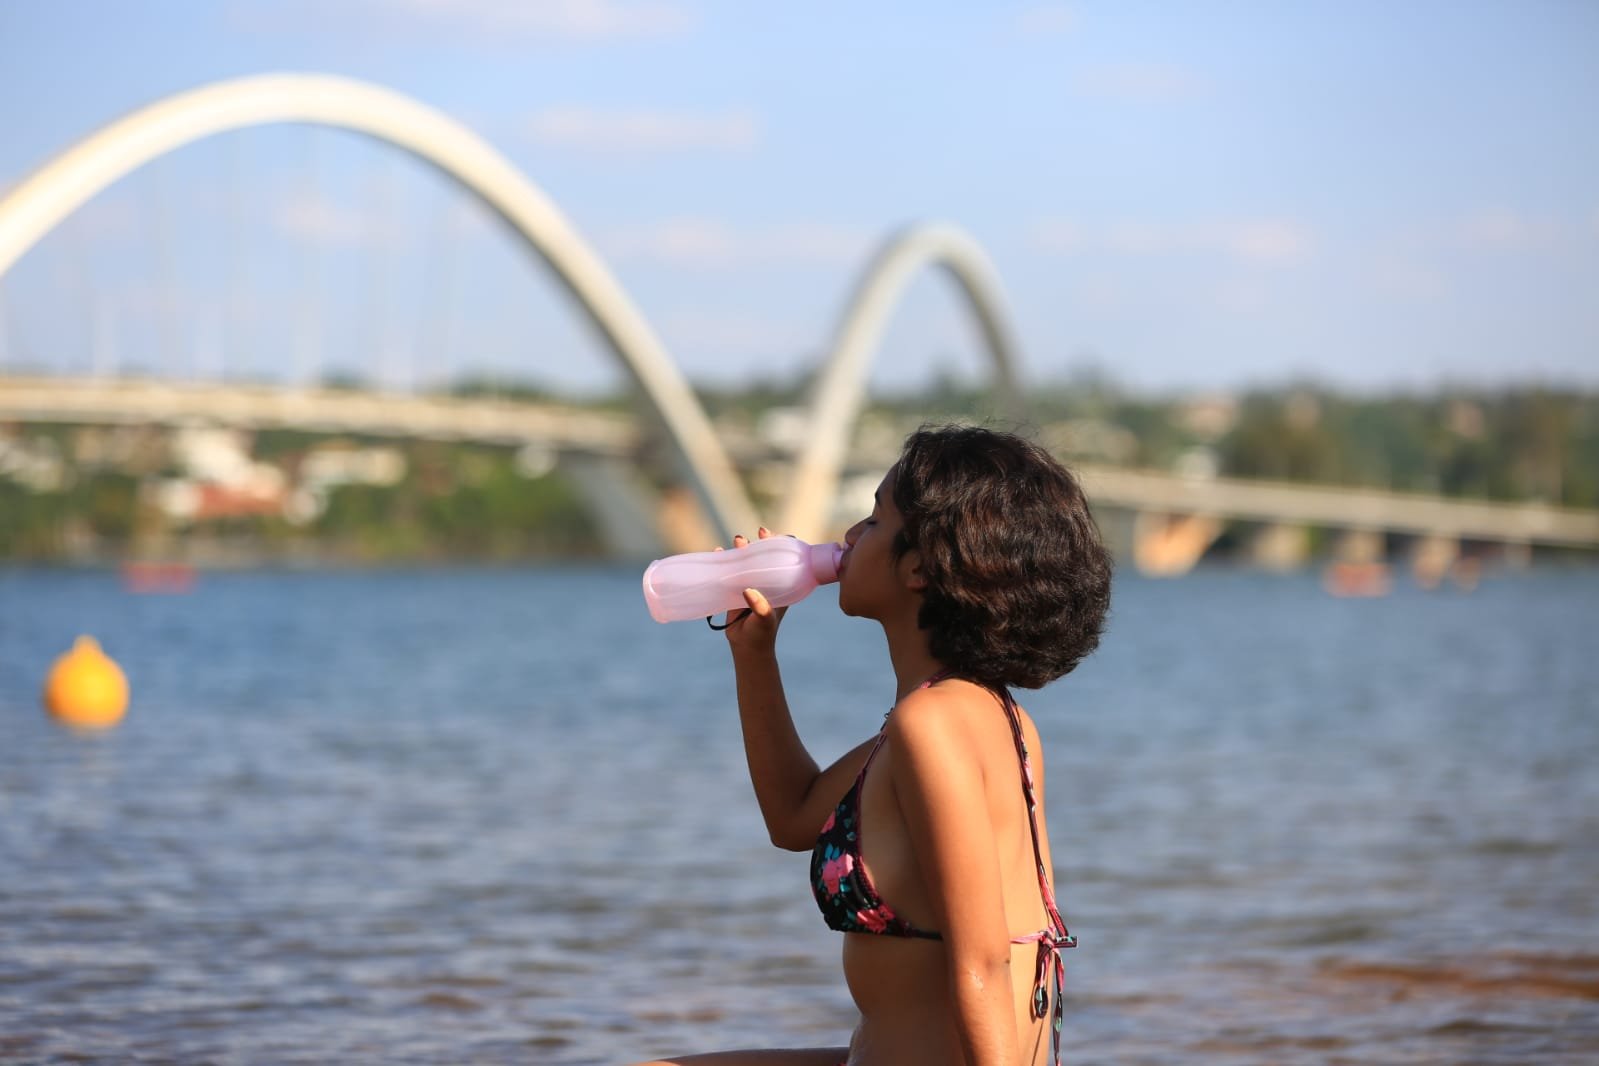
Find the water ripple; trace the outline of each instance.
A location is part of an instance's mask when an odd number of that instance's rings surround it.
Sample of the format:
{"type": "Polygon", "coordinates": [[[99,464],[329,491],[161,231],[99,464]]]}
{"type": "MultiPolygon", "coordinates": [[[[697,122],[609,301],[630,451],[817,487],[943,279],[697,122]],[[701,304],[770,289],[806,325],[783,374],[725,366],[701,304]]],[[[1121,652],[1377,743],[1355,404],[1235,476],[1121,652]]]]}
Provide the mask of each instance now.
{"type": "MultiPolygon", "coordinates": [[[[191,597],[129,597],[111,575],[1,570],[0,632],[0,1061],[48,1062],[601,1064],[670,1051],[843,1041],[853,1021],[837,951],[805,893],[805,859],[769,848],[744,772],[723,645],[702,632],[647,621],[632,571],[587,570],[205,575],[191,597]],[[35,707],[41,670],[82,629],[92,629],[129,672],[136,702],[124,726],[102,737],[56,731],[35,707]]],[[[1063,684],[1024,696],[1045,737],[1049,813],[1062,897],[1083,946],[1069,959],[1068,1034],[1074,1060],[1125,1063],[1576,1062],[1599,1059],[1599,722],[1599,657],[1588,652],[1599,575],[1534,573],[1485,583],[1472,598],[1401,592],[1379,602],[1330,601],[1312,581],[1205,572],[1175,584],[1123,580],[1105,648],[1063,684]]],[[[783,636],[799,726],[820,759],[840,753],[874,729],[889,696],[880,642],[828,609],[826,592],[793,614],[783,636]]]]}

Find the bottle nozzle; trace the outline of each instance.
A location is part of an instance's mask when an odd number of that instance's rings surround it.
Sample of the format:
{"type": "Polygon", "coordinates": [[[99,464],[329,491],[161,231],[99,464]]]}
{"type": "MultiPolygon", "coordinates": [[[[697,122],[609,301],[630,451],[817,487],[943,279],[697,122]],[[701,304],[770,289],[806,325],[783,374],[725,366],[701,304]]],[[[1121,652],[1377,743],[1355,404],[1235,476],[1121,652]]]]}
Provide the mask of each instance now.
{"type": "Polygon", "coordinates": [[[844,549],[844,545],[837,543],[810,545],[810,562],[812,573],[818,584],[829,584],[837,581],[839,576],[839,567],[844,549]]]}

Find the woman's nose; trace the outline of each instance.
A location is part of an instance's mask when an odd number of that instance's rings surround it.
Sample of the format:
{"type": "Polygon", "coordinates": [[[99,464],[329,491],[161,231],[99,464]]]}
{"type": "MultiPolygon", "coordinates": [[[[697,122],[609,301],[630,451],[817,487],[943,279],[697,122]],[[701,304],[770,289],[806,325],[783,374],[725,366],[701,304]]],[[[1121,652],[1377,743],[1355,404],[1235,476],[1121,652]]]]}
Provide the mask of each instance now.
{"type": "Polygon", "coordinates": [[[845,544],[852,547],[859,537],[864,521],[864,519],[854,524],[845,532],[844,539],[845,544]]]}

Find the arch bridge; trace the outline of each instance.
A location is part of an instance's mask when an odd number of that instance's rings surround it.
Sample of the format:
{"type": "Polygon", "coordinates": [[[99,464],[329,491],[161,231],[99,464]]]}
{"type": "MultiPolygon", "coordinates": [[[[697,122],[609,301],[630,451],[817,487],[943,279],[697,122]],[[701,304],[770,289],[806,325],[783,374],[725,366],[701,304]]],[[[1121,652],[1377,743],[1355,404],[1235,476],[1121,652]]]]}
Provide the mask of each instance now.
{"type": "MultiPolygon", "coordinates": [[[[106,126],[45,164],[0,200],[0,276],[62,220],[102,190],[155,158],[217,133],[275,123],[305,123],[348,129],[398,148],[442,172],[504,220],[577,304],[660,421],[715,530],[680,549],[755,528],[755,511],[727,450],[665,347],[598,256],[543,191],[486,142],[448,116],[388,89],[344,78],[309,74],[274,74],[216,83],[158,101],[106,126]]],[[[632,462],[640,435],[637,423],[568,409],[454,399],[190,383],[0,379],[0,418],[97,421],[213,419],[240,425],[283,425],[371,433],[550,443],[607,463],[632,462]]],[[[1178,574],[1194,564],[1230,521],[1244,520],[1282,531],[1320,523],[1365,534],[1390,528],[1432,538],[1478,538],[1599,548],[1599,515],[1534,506],[1496,505],[1317,487],[1216,480],[1200,483],[1166,474],[1084,469],[1084,479],[1099,505],[1134,515],[1131,551],[1141,570],[1178,574]]],[[[848,300],[813,386],[806,434],[791,466],[777,527],[814,540],[835,532],[834,503],[851,460],[885,465],[894,458],[851,455],[851,433],[864,406],[870,361],[910,280],[923,268],[943,268],[953,277],[978,325],[1004,413],[1020,422],[1026,415],[1016,377],[1016,348],[993,267],[975,241],[954,226],[924,223],[892,235],[868,264],[848,300]]],[[[589,467],[593,479],[607,478],[604,468],[589,467]]]]}
{"type": "MultiPolygon", "coordinates": [[[[504,220],[574,299],[664,426],[689,479],[723,540],[758,524],[748,496],[698,400],[659,339],[603,263],[544,192],[490,145],[454,119],[398,93],[351,79],[315,74],[272,74],[220,82],[168,97],[112,123],[49,161],[0,200],[0,277],[43,236],[100,191],[161,155],[218,133],[269,124],[302,123],[348,129],[401,149],[445,174],[504,220]]],[[[851,431],[864,399],[869,359],[911,274],[926,264],[944,265],[962,287],[982,330],[1003,394],[1018,415],[1014,348],[992,269],[974,241],[950,225],[914,227],[891,239],[866,272],[838,329],[837,342],[818,378],[806,446],[798,457],[782,525],[804,536],[819,537],[825,527],[851,431]]],[[[313,423],[346,421],[355,402],[344,396],[268,400],[229,392],[208,397],[249,401],[236,417],[273,419],[296,409],[313,423]]],[[[157,395],[159,390],[127,388],[80,399],[77,406],[123,402],[125,415],[144,403],[186,404],[206,395],[204,388],[157,395]]],[[[459,416],[431,402],[395,403],[391,422],[438,427],[459,416]]],[[[53,406],[36,383],[12,389],[36,397],[45,411],[53,406]]],[[[500,413],[499,421],[534,418],[500,413]]]]}

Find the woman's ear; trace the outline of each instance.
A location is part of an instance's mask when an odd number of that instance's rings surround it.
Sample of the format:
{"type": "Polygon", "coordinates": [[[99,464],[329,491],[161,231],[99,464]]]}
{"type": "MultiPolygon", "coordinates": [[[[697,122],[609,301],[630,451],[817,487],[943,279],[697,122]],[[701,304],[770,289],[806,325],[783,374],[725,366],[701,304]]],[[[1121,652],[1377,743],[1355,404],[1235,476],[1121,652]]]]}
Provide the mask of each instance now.
{"type": "Polygon", "coordinates": [[[922,568],[919,551],[913,549],[906,552],[900,561],[900,571],[906,586],[910,591],[921,592],[925,591],[928,583],[922,568]]]}

